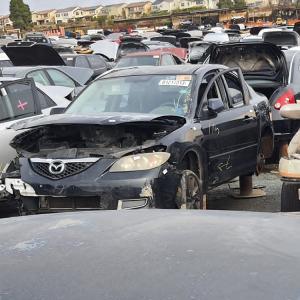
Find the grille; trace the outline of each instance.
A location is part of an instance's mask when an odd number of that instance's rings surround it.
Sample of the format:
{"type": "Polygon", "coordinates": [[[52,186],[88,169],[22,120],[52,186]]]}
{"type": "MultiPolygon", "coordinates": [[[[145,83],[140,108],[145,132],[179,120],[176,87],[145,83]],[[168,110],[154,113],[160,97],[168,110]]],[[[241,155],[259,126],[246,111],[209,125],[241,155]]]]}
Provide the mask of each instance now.
{"type": "Polygon", "coordinates": [[[93,163],[94,162],[65,162],[65,168],[63,172],[59,174],[52,174],[49,170],[49,168],[50,162],[37,162],[31,161],[31,164],[34,171],[40,175],[55,180],[65,178],[79,173],[85,170],[90,167],[93,163]]]}

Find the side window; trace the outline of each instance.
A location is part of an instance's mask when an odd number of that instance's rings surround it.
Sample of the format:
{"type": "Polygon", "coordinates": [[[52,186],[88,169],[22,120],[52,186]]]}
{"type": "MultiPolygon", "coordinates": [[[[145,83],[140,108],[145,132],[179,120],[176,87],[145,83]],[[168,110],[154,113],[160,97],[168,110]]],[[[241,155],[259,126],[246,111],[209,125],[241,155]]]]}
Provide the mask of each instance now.
{"type": "Polygon", "coordinates": [[[35,105],[33,92],[32,87],[28,82],[28,84],[22,83],[14,83],[0,89],[1,113],[0,115],[2,120],[5,119],[17,119],[23,117],[27,117],[35,115],[35,105]],[[3,107],[3,112],[1,111],[3,107]]]}
{"type": "Polygon", "coordinates": [[[208,100],[210,99],[217,98],[222,100],[224,105],[224,109],[228,109],[228,101],[226,96],[224,96],[224,87],[221,82],[220,78],[217,78],[213,84],[211,86],[207,94],[207,97],[203,98],[204,95],[211,81],[217,73],[216,72],[212,72],[204,76],[204,77],[199,88],[198,99],[198,116],[205,118],[207,118],[211,115],[208,109],[208,100]]]}
{"type": "Polygon", "coordinates": [[[238,76],[233,73],[226,73],[224,76],[226,86],[229,99],[230,107],[236,107],[243,106],[244,104],[244,98],[243,91],[240,79],[239,80],[238,76]]]}
{"type": "Polygon", "coordinates": [[[106,66],[106,65],[103,59],[100,59],[102,58],[96,55],[92,55],[87,57],[90,64],[93,69],[98,69],[107,67],[106,66]]]}
{"type": "Polygon", "coordinates": [[[175,62],[172,56],[168,54],[164,54],[164,56],[163,54],[161,60],[161,64],[162,66],[171,65],[175,65],[175,62]]]}
{"type": "Polygon", "coordinates": [[[48,69],[47,71],[50,77],[54,83],[55,86],[61,86],[75,88],[75,84],[73,80],[63,73],[57,70],[53,69],[48,69]]]}
{"type": "Polygon", "coordinates": [[[39,71],[35,71],[28,73],[26,77],[29,78],[33,78],[34,81],[42,85],[51,85],[51,84],[46,74],[43,70],[37,70],[39,71]]]}
{"type": "Polygon", "coordinates": [[[90,68],[89,64],[85,56],[78,56],[76,60],[75,66],[78,67],[86,68],[90,68]]]}
{"type": "Polygon", "coordinates": [[[56,106],[56,103],[53,101],[46,95],[41,91],[38,88],[37,92],[38,100],[40,104],[40,106],[42,110],[45,109],[55,106],[56,106]]]}

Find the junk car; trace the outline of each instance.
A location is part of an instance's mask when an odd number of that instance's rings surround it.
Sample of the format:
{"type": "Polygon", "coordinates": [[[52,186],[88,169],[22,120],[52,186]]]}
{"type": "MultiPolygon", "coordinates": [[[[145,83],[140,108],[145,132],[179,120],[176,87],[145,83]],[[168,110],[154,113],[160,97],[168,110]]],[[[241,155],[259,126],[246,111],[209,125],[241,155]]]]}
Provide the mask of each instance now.
{"type": "Polygon", "coordinates": [[[14,127],[17,130],[28,129],[11,140],[11,145],[18,153],[18,157],[10,164],[2,175],[2,181],[6,188],[7,196],[17,197],[25,210],[35,212],[71,209],[121,209],[147,207],[201,209],[204,196],[208,190],[241,175],[254,174],[271,146],[269,142],[273,135],[267,98],[257,93],[246,83],[240,70],[219,65],[182,65],[180,66],[154,67],[147,66],[112,70],[90,84],[64,112],[14,127]]]}

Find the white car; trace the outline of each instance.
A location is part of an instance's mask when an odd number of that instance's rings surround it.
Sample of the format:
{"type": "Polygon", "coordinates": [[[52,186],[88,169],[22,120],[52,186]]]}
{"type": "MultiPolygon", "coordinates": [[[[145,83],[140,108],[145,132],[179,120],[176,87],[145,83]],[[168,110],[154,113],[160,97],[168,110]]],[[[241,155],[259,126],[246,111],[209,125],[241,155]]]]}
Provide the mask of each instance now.
{"type": "Polygon", "coordinates": [[[35,118],[39,118],[50,113],[51,109],[56,106],[65,107],[71,102],[64,97],[70,94],[72,89],[63,87],[43,86],[39,84],[35,84],[32,79],[21,79],[4,77],[0,77],[0,132],[1,140],[0,163],[0,173],[8,162],[16,156],[16,152],[9,145],[9,144],[13,137],[17,134],[15,130],[11,128],[12,125],[18,122],[30,121],[35,118]]]}

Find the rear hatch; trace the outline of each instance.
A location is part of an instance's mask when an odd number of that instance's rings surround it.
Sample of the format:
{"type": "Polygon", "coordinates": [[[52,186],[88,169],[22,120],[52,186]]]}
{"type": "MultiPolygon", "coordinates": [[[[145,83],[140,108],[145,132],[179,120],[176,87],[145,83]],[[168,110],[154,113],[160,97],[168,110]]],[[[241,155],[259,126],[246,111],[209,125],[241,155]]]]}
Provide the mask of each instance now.
{"type": "Polygon", "coordinates": [[[242,71],[245,79],[256,91],[264,94],[269,98],[278,87],[285,86],[288,82],[288,73],[286,61],[283,53],[276,45],[265,42],[244,42],[242,43],[234,43],[222,44],[214,46],[210,56],[209,62],[213,64],[221,64],[230,67],[239,67],[242,71]]]}
{"type": "Polygon", "coordinates": [[[65,65],[64,61],[56,51],[51,46],[44,44],[37,44],[33,42],[13,42],[6,45],[7,46],[2,46],[2,49],[10,59],[14,66],[37,66],[41,65],[54,66],[65,65]]]}

